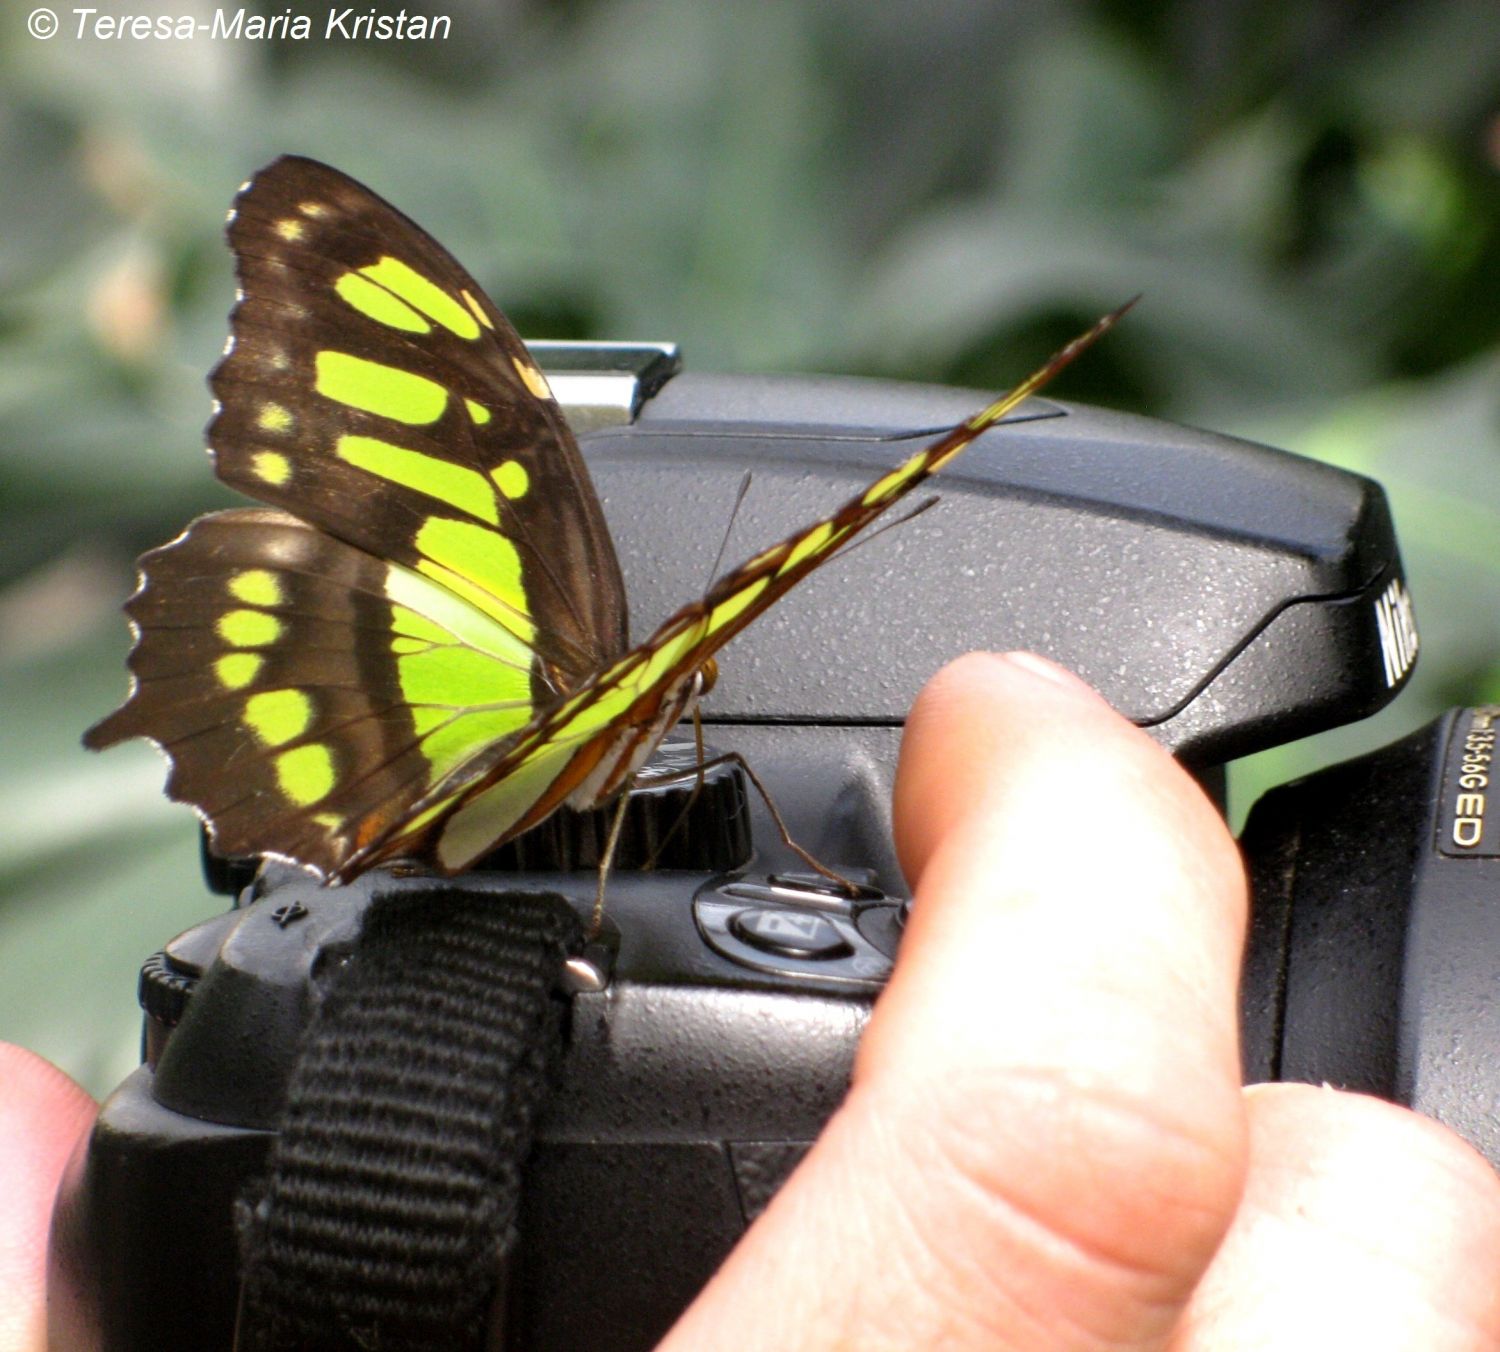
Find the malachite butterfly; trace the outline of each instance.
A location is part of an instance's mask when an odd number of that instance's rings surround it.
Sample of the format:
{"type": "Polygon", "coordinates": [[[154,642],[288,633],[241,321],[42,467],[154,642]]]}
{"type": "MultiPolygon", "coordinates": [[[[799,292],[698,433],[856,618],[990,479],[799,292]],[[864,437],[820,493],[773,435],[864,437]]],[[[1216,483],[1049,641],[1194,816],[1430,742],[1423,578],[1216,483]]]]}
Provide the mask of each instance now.
{"type": "Polygon", "coordinates": [[[879,478],[833,513],[750,558],[631,647],[621,569],[580,452],[545,378],[512,327],[460,264],[408,218],[345,174],[306,158],[281,157],[240,190],[227,227],[241,288],[225,356],[209,378],[218,405],[206,432],[219,478],[268,505],[210,513],[140,561],[140,586],[125,607],[136,631],[129,699],[84,736],[94,750],[141,735],[169,757],[168,794],[202,814],[219,854],[280,856],[338,883],[397,858],[452,875],[565,804],[592,809],[616,797],[668,730],[695,707],[705,666],[724,643],[1052,377],[1119,317],[1110,314],[1007,394],[879,478]]]}

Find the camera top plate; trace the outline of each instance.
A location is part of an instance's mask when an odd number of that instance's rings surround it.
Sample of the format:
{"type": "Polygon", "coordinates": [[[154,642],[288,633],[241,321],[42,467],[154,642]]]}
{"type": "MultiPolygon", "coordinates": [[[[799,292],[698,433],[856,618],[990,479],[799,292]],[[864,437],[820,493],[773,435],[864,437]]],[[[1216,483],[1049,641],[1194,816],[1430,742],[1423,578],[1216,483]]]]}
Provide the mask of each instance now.
{"type": "MultiPolygon", "coordinates": [[[[1035,399],[981,438],[938,485],[941,507],[860,547],[809,581],[728,648],[704,718],[714,723],[897,724],[938,665],[971,649],[1034,649],[1072,667],[1188,763],[1210,765],[1374,712],[1401,688],[1415,655],[1415,635],[1386,497],[1374,481],[1249,442],[1083,405],[1035,399]]],[[[728,557],[793,530],[986,401],[986,393],[861,379],[676,374],[672,345],[637,346],[640,379],[632,385],[619,344],[598,357],[617,383],[615,413],[590,412],[581,442],[617,544],[638,632],[647,628],[705,585],[745,472],[754,478],[734,525],[728,557]]],[[[590,345],[541,350],[545,363],[587,380],[590,345]]]]}

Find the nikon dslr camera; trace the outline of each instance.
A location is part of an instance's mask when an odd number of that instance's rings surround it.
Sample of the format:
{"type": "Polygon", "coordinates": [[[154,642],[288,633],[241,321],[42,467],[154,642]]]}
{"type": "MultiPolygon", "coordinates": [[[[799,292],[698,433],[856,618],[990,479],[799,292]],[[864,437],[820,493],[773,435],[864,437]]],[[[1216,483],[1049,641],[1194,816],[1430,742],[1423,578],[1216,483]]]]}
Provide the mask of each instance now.
{"type": "MultiPolygon", "coordinates": [[[[855,896],[806,871],[732,765],[697,783],[695,746],[668,742],[629,807],[601,942],[574,964],[558,1080],[535,1126],[515,1245],[492,1284],[489,1347],[617,1352],[651,1347],[707,1279],[839,1105],[861,1030],[900,944],[905,896],[890,837],[888,805],[903,715],[941,662],[971,649],[1037,649],[1078,672],[1221,795],[1229,760],[1370,714],[1398,694],[1416,659],[1417,636],[1385,496],[1373,481],[1246,442],[1100,409],[1032,399],[942,476],[942,508],[868,543],[807,581],[729,647],[705,715],[710,742],[745,755],[802,845],[862,884],[855,896]]],[[[1267,794],[1243,835],[1255,894],[1242,997],[1245,1078],[1324,1081],[1389,1097],[1445,1120],[1500,1165],[1500,1004],[1492,996],[1500,943],[1500,818],[1490,782],[1500,708],[1458,709],[1401,742],[1267,794]]],[[[375,897],[435,884],[380,872],[333,890],[286,866],[209,859],[209,876],[228,906],[164,946],[141,974],[145,1060],[107,1102],[60,1195],[52,1239],[54,1348],[232,1348],[240,1293],[234,1210],[277,1134],[304,1029],[375,897]]],[[[971,391],[855,380],[717,376],[682,370],[671,346],[536,346],[576,430],[610,522],[636,614],[647,622],[703,589],[745,470],[755,477],[734,529],[746,541],[777,540],[985,402],[971,391]]],[[[598,823],[561,815],[443,889],[561,894],[585,917],[593,903],[598,823]]]]}

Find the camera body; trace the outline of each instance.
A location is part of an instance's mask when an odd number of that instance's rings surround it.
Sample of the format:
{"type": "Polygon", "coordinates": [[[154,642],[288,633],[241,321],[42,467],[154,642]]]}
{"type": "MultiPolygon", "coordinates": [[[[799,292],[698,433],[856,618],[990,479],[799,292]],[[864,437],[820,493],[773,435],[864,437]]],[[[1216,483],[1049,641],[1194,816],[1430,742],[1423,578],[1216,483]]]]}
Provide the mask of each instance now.
{"type": "MultiPolygon", "coordinates": [[[[858,1038],[899,946],[905,896],[890,837],[889,802],[903,716],[922,683],[944,661],[974,648],[1039,650],[1074,668],[1220,793],[1225,761],[1375,711],[1401,688],[1416,656],[1416,636],[1385,496],[1374,482],[1249,443],[1116,413],[1034,399],[982,438],[938,482],[944,505],[822,569],[730,645],[705,714],[710,739],[750,761],[802,846],[866,884],[855,898],[808,874],[727,766],[692,809],[702,817],[651,870],[626,857],[609,879],[607,941],[573,994],[561,1080],[535,1130],[515,1253],[493,1324],[491,1347],[639,1349],[658,1340],[808,1148],[844,1094],[858,1038]]],[[[1257,906],[1242,993],[1246,1079],[1314,1078],[1384,1094],[1444,1116],[1500,1162],[1490,1051],[1500,1042],[1489,955],[1500,951],[1500,845],[1484,811],[1498,710],[1461,710],[1395,746],[1266,796],[1245,832],[1257,906]]],[[[432,882],[372,874],[343,889],[324,889],[293,868],[212,861],[210,875],[235,905],[174,939],[144,972],[145,1062],[108,1101],[60,1193],[52,1243],[54,1348],[231,1347],[238,1293],[232,1203],[267,1159],[302,1032],[375,897],[432,882]]],[[[852,380],[682,374],[671,346],[537,344],[535,349],[574,423],[613,531],[636,614],[650,621],[703,591],[744,471],[756,476],[734,528],[747,553],[843,499],[985,401],[973,392],[852,380]]],[[[554,891],[587,915],[596,881],[586,853],[522,843],[446,886],[489,893],[554,891]]],[[[667,745],[661,785],[692,783],[693,747],[667,745]]]]}

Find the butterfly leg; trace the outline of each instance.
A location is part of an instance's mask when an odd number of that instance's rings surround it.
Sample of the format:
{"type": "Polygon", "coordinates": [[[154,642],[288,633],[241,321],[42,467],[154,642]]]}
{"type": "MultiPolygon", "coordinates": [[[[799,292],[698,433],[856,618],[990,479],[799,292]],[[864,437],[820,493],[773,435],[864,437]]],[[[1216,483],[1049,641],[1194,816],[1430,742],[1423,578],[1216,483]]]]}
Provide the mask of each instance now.
{"type": "Polygon", "coordinates": [[[683,824],[706,784],[706,772],[719,764],[732,763],[738,765],[750,780],[766,804],[782,842],[813,870],[853,895],[860,894],[861,887],[824,864],[794,840],[768,790],[740,752],[721,753],[710,759],[705,756],[702,722],[695,707],[692,714],[696,755],[696,770],[693,790],[679,811],[672,825],[656,845],[646,865],[651,867],[683,824]]]}
{"type": "Polygon", "coordinates": [[[698,709],[694,707],[692,713],[695,749],[695,781],[692,791],[678,812],[671,826],[656,844],[644,866],[648,869],[653,868],[663,852],[684,823],[706,785],[705,773],[710,764],[717,764],[723,762],[724,757],[716,757],[713,762],[706,763],[704,738],[701,718],[698,709]]]}
{"type": "Polygon", "coordinates": [[[599,863],[595,901],[588,927],[585,933],[585,942],[589,943],[597,939],[602,927],[605,910],[605,897],[606,883],[622,830],[629,796],[636,780],[633,773],[625,782],[618,796],[605,844],[599,863]]]}
{"type": "Polygon", "coordinates": [[[706,770],[720,764],[731,763],[739,766],[764,801],[782,842],[811,869],[852,896],[860,896],[865,890],[862,886],[821,862],[793,838],[774,800],[765,785],[742,754],[734,751],[724,752],[707,761],[702,760],[700,750],[699,771],[699,784],[706,770]]]}

